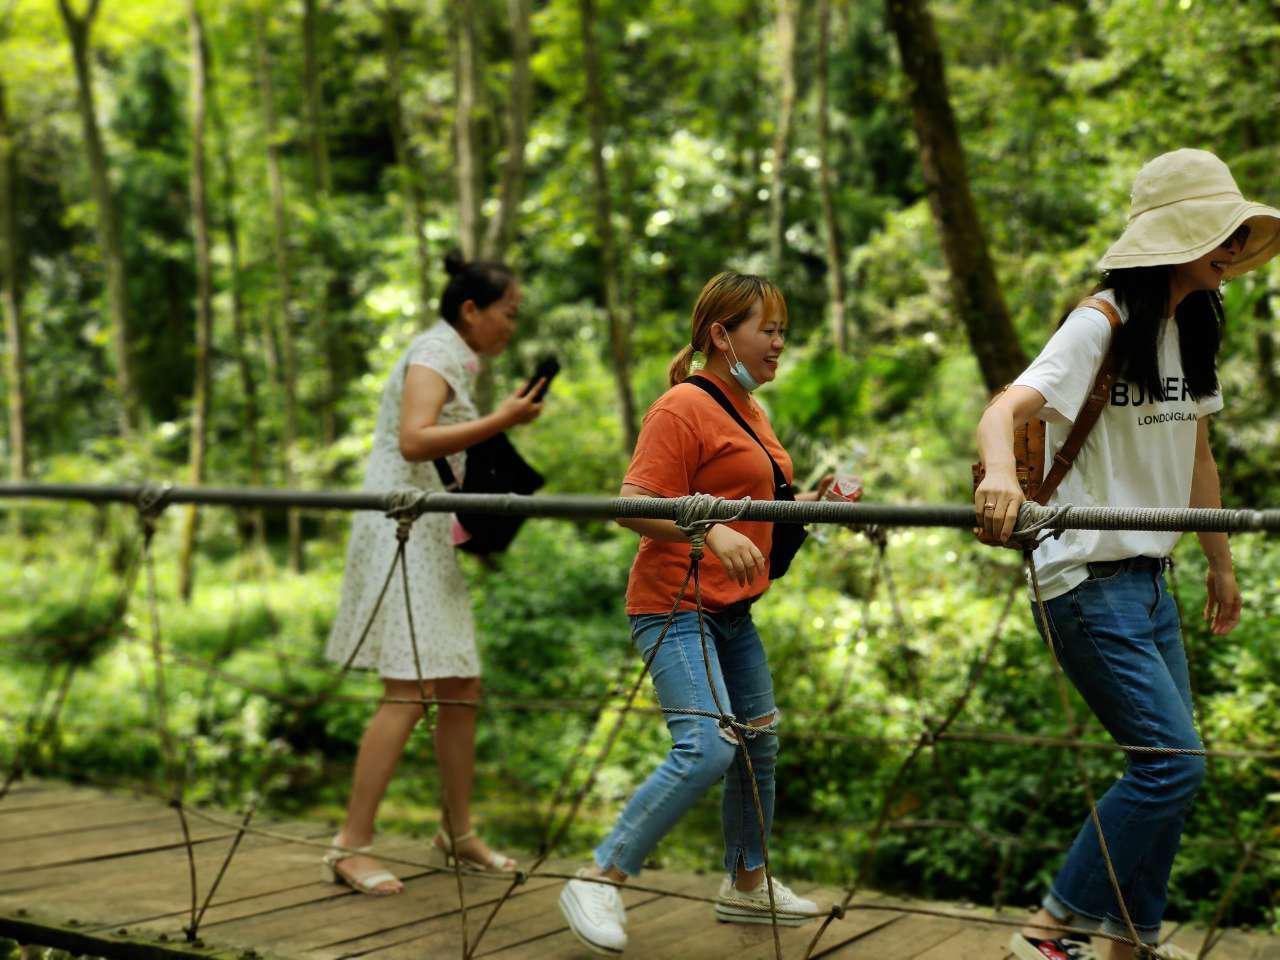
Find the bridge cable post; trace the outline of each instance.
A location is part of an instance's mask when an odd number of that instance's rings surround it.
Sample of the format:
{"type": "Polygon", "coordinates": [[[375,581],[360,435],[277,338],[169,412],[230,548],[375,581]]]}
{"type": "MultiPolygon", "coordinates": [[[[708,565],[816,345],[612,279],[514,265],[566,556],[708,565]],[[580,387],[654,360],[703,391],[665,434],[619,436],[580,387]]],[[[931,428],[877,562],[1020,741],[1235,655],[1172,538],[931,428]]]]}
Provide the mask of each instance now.
{"type": "Polygon", "coordinates": [[[197,943],[196,920],[198,909],[198,883],[193,844],[185,809],[185,770],[180,767],[168,720],[168,704],[165,674],[165,655],[161,630],[154,558],[154,540],[160,518],[170,502],[172,484],[156,484],[148,482],[140,486],[135,499],[135,505],[142,532],[141,554],[146,576],[149,622],[149,636],[153,675],[154,699],[154,722],[160,743],[169,789],[168,804],[178,817],[188,864],[190,903],[190,920],[183,930],[187,943],[197,943]]]}
{"type": "MultiPolygon", "coordinates": [[[[731,732],[743,763],[739,776],[749,781],[761,840],[765,874],[765,883],[770,909],[770,922],[776,960],[781,960],[782,954],[771,865],[769,857],[767,832],[757,780],[742,726],[725,708],[716,689],[710,659],[700,581],[700,566],[705,550],[707,534],[718,521],[711,517],[723,502],[723,498],[702,494],[696,494],[683,501],[678,508],[676,525],[690,539],[690,566],[694,589],[694,599],[700,646],[708,687],[718,715],[717,722],[721,730],[731,732]]],[[[740,509],[725,523],[731,522],[744,512],[740,509]]],[[[753,731],[753,736],[770,735],[764,731],[753,731]]]]}
{"type": "Polygon", "coordinates": [[[196,920],[198,909],[198,883],[193,844],[185,809],[185,770],[180,767],[168,720],[168,704],[165,671],[165,655],[161,630],[154,558],[154,540],[160,518],[171,501],[172,485],[147,482],[139,487],[135,500],[135,505],[142,532],[141,557],[146,574],[150,643],[153,674],[154,702],[154,722],[159,740],[169,788],[169,805],[178,817],[188,864],[190,900],[190,921],[183,931],[188,943],[196,943],[196,920]]]}
{"type": "MultiPolygon", "coordinates": [[[[393,496],[386,516],[396,520],[397,561],[401,576],[401,585],[407,626],[415,671],[415,677],[423,715],[422,721],[428,733],[434,729],[434,719],[441,708],[437,689],[428,695],[414,623],[407,566],[407,546],[413,525],[422,514],[423,494],[413,490],[404,490],[393,496]]],[[[466,960],[470,954],[467,906],[461,861],[456,848],[457,836],[453,823],[448,798],[448,788],[441,776],[441,816],[443,831],[447,837],[458,897],[462,940],[462,958],[466,960]]]]}

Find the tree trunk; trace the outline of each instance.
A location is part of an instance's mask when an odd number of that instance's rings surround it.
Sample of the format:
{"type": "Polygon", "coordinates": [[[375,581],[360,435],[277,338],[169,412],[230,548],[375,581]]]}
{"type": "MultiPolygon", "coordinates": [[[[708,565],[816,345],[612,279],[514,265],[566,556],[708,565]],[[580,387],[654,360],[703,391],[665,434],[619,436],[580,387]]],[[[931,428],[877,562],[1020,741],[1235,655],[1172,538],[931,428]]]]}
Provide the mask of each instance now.
{"type": "Polygon", "coordinates": [[[425,233],[425,227],[421,193],[416,170],[410,152],[404,123],[402,97],[403,91],[400,38],[401,21],[400,11],[390,2],[383,11],[384,35],[384,53],[388,84],[389,124],[415,245],[417,277],[418,310],[420,322],[424,322],[430,313],[430,284],[431,268],[425,233]]]}
{"type": "MultiPolygon", "coordinates": [[[[280,165],[280,145],[277,132],[271,72],[272,68],[266,33],[266,11],[260,6],[255,15],[255,33],[260,90],[267,147],[267,163],[273,222],[273,246],[277,277],[279,301],[277,317],[284,391],[284,470],[286,486],[293,487],[296,481],[297,407],[297,362],[292,320],[293,301],[292,280],[288,244],[290,229],[280,165]]],[[[295,508],[288,511],[289,555],[291,568],[300,572],[304,568],[300,516],[295,508]]]]}
{"type": "Polygon", "coordinates": [[[790,137],[796,96],[795,63],[795,49],[796,35],[795,0],[777,0],[776,23],[776,37],[779,71],[779,89],[778,114],[772,153],[772,173],[770,239],[771,269],[777,274],[782,268],[786,223],[785,188],[784,172],[788,159],[790,137]]]}
{"type": "Polygon", "coordinates": [[[618,270],[612,223],[612,208],[607,169],[604,158],[606,117],[606,106],[596,33],[594,0],[580,0],[580,7],[587,101],[591,144],[591,156],[596,196],[596,223],[600,248],[605,313],[608,325],[610,346],[619,401],[623,440],[628,453],[633,449],[637,438],[636,415],[631,383],[630,333],[618,303],[618,270]]]}
{"type": "Polygon", "coordinates": [[[328,194],[331,190],[331,178],[325,130],[324,111],[317,56],[317,0],[304,0],[303,23],[305,104],[309,149],[312,167],[312,189],[317,194],[328,194]]]}
{"type": "MultiPolygon", "coordinates": [[[[191,76],[191,98],[192,162],[190,187],[197,270],[196,333],[195,374],[189,456],[189,483],[197,487],[204,482],[207,428],[210,400],[210,356],[212,333],[212,289],[207,201],[205,135],[206,131],[207,55],[203,23],[197,0],[188,0],[189,33],[192,53],[191,76]]],[[[190,602],[193,588],[193,558],[197,534],[198,514],[195,504],[188,506],[183,517],[180,545],[178,591],[183,601],[190,602]]]]}
{"type": "MultiPolygon", "coordinates": [[[[238,222],[235,210],[236,182],[228,134],[217,94],[216,73],[210,64],[206,64],[209,104],[218,138],[223,214],[222,220],[228,248],[228,280],[232,334],[244,405],[243,431],[248,447],[251,485],[263,485],[263,454],[259,426],[259,405],[256,379],[250,362],[249,339],[245,321],[238,222]]],[[[261,553],[265,553],[265,521],[262,509],[249,510],[251,541],[261,553]]]]}
{"type": "MultiPolygon", "coordinates": [[[[638,172],[635,152],[630,146],[634,141],[634,135],[627,112],[623,110],[619,112],[616,153],[620,203],[617,218],[621,226],[621,236],[616,238],[615,248],[622,251],[633,250],[643,228],[641,224],[642,215],[637,206],[638,190],[636,182],[638,172]]],[[[624,255],[619,257],[618,278],[618,307],[622,314],[622,323],[627,331],[635,330],[638,283],[634,257],[624,255]]]]}
{"type": "Polygon", "coordinates": [[[321,437],[325,448],[331,447],[336,438],[337,427],[336,414],[340,378],[338,371],[343,362],[338,350],[328,311],[328,282],[330,273],[328,261],[328,203],[331,190],[331,181],[322,92],[318,62],[317,22],[319,18],[316,0],[304,0],[303,25],[305,109],[311,176],[312,200],[316,209],[321,241],[318,252],[321,263],[321,282],[315,285],[313,305],[316,329],[324,355],[323,396],[320,403],[321,437]]]}
{"type": "Polygon", "coordinates": [[[841,243],[833,197],[833,177],[830,161],[829,69],[831,5],[829,0],[818,0],[818,83],[817,117],[820,197],[826,244],[828,294],[830,303],[830,320],[833,346],[839,355],[847,352],[847,341],[845,287],[841,243]]]}
{"type": "MultiPolygon", "coordinates": [[[[733,208],[733,243],[745,250],[749,243],[752,218],[758,206],[757,189],[759,174],[759,104],[761,100],[761,70],[749,69],[742,80],[734,104],[732,120],[733,140],[733,172],[742,189],[734,191],[733,208]]],[[[759,31],[756,1],[742,3],[737,19],[741,55],[744,63],[759,64],[759,31]]]]}
{"type": "Polygon", "coordinates": [[[83,17],[75,14],[68,0],[59,0],[60,12],[71,47],[77,82],[78,104],[90,169],[91,184],[97,215],[99,241],[104,264],[109,320],[112,331],[118,390],[120,397],[119,424],[122,436],[131,438],[140,420],[139,404],[135,390],[128,321],[127,284],[120,224],[109,176],[108,159],[97,122],[90,59],[90,31],[98,10],[99,0],[91,0],[83,17]]]}
{"type": "Polygon", "coordinates": [[[507,152],[502,176],[499,208],[488,224],[484,245],[485,257],[500,260],[509,246],[523,193],[525,168],[525,153],[531,96],[530,54],[531,48],[530,19],[530,0],[507,0],[512,36],[512,73],[507,122],[507,152]]]}
{"type": "Polygon", "coordinates": [[[475,114],[477,75],[476,52],[475,0],[456,0],[457,32],[455,47],[455,85],[456,93],[455,116],[456,168],[458,196],[459,238],[463,255],[469,260],[477,258],[480,248],[480,181],[476,153],[475,114]]]}
{"type": "Polygon", "coordinates": [[[10,458],[10,479],[18,483],[26,479],[29,467],[26,434],[26,383],[25,352],[26,332],[21,300],[21,278],[19,274],[20,242],[17,221],[17,170],[15,136],[8,117],[6,88],[0,80],[0,284],[0,304],[3,308],[6,341],[8,346],[6,360],[6,395],[8,411],[10,458]]]}
{"type": "Polygon", "coordinates": [[[887,21],[896,40],[908,86],[925,184],[950,276],[953,305],[964,324],[987,389],[992,393],[1014,379],[1028,364],[1010,320],[970,190],[963,150],[947,91],[943,60],[933,21],[923,0],[887,0],[887,21]]]}

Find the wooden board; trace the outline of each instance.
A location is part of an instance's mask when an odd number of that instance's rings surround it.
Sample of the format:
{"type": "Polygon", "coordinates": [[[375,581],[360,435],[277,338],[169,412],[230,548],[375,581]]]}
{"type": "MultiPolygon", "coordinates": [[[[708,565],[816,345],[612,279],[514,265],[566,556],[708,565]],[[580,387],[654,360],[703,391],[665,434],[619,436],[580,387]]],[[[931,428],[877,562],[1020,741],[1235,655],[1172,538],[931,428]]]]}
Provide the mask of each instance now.
{"type": "Polygon", "coordinates": [[[921,953],[917,954],[914,960],[956,960],[956,958],[980,957],[999,958],[1009,953],[1007,945],[1014,930],[1008,927],[975,923],[972,927],[954,932],[951,936],[921,953]]]}
{"type": "MultiPolygon", "coordinates": [[[[218,814],[224,823],[189,815],[199,906],[204,908],[197,944],[187,944],[184,931],[191,919],[190,861],[175,812],[162,800],[48,782],[24,781],[0,805],[0,935],[118,960],[257,960],[415,960],[462,956],[463,935],[456,877],[442,866],[427,839],[380,836],[377,849],[408,864],[387,863],[407,884],[404,895],[373,898],[321,879],[320,858],[332,828],[319,823],[254,818],[254,832],[245,835],[214,896],[207,897],[236,833],[234,813],[218,814]]],[[[849,960],[1007,960],[1010,928],[991,922],[991,911],[960,905],[891,899],[867,892],[824,931],[813,956],[849,960]],[[925,915],[912,910],[944,911],[952,916],[925,915]]],[[[715,872],[700,875],[656,870],[647,872],[622,894],[628,911],[629,956],[709,960],[774,960],[775,945],[769,924],[718,924],[710,902],[720,879],[715,872]]],[[[583,960],[590,955],[569,931],[556,904],[564,878],[536,875],[511,891],[477,945],[476,934],[508,889],[510,878],[466,874],[463,887],[469,940],[476,956],[504,960],[583,960]]],[[[1280,938],[1229,930],[1212,954],[1213,960],[1280,960],[1280,938]]],[[[801,958],[822,921],[778,929],[783,957],[801,958]]],[[[842,891],[794,884],[796,891],[826,906],[841,899],[842,891]]],[[[1204,937],[1201,930],[1173,929],[1173,942],[1195,951],[1204,937]]],[[[552,859],[542,871],[570,875],[581,863],[552,859]]]]}

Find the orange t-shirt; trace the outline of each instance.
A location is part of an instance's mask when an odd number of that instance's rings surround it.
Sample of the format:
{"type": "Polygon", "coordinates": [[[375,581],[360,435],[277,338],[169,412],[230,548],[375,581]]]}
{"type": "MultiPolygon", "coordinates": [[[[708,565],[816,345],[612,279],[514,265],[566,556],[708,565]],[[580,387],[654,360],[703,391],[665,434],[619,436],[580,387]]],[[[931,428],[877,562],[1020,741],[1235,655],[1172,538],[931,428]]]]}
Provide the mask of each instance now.
{"type": "MultiPolygon", "coordinates": [[[[693,384],[679,384],[662,395],[647,412],[624,482],[670,498],[702,492],[730,499],[772,500],[774,496],[773,472],[764,450],[705,392],[693,384]]],[[[689,543],[658,541],[643,537],[627,583],[626,613],[631,614],[668,613],[688,571],[690,548],[689,543]]],[[[768,579],[741,586],[731,579],[717,559],[708,550],[699,571],[704,608],[713,612],[766,591],[768,579]]],[[[716,383],[760,439],[790,484],[793,474],[792,461],[777,439],[767,417],[757,404],[742,405],[720,378],[703,370],[699,374],[716,383]]],[[[767,559],[771,548],[773,523],[760,521],[739,521],[729,526],[748,537],[767,559]]],[[[691,583],[681,603],[681,609],[695,609],[691,583]]]]}

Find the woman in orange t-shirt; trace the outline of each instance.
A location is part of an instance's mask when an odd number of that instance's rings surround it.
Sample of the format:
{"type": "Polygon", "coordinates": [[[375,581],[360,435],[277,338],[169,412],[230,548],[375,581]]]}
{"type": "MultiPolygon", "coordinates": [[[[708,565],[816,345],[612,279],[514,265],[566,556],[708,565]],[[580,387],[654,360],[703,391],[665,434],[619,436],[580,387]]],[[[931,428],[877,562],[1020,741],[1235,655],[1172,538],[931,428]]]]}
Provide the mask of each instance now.
{"type": "MultiPolygon", "coordinates": [[[[647,412],[620,495],[673,498],[699,492],[730,498],[774,499],[774,461],[790,484],[793,464],[750,392],[775,378],[787,325],[786,304],[779,289],[767,279],[725,271],[707,282],[693,310],[691,343],[671,363],[670,388],[647,412]],[[760,440],[753,439],[704,386],[687,383],[695,351],[708,358],[699,376],[721,393],[760,440]]],[[[741,722],[762,730],[746,739],[768,833],[773,814],[777,716],[766,652],[749,614],[751,605],[769,587],[772,523],[746,521],[712,526],[705,542],[713,560],[702,565],[701,585],[715,696],[704,663],[694,600],[686,594],[656,655],[654,649],[688,570],[691,545],[671,520],[622,519],[618,522],[642,535],[628,585],[626,606],[636,647],[646,660],[662,708],[717,712],[716,699],[741,722]]],[[[716,918],[725,922],[770,923],[770,898],[764,882],[764,852],[750,779],[734,735],[708,716],[666,713],[673,749],[628,803],[609,836],[595,849],[594,862],[564,887],[559,904],[575,935],[597,953],[616,954],[626,946],[625,915],[617,886],[592,881],[607,880],[619,884],[636,875],[659,840],[708,789],[723,779],[724,878],[717,897],[716,918]]],[[[800,924],[819,913],[817,904],[799,897],[775,880],[772,891],[779,924],[800,924]]],[[[830,478],[815,491],[795,499],[817,499],[830,478]]]]}

